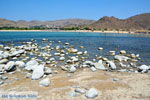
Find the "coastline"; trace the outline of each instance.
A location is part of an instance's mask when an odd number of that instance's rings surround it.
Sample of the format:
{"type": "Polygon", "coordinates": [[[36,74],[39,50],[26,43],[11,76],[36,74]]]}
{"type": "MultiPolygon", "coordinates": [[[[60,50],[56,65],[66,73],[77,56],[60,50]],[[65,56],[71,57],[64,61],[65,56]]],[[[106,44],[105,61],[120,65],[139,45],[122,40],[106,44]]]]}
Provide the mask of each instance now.
{"type": "Polygon", "coordinates": [[[114,33],[121,34],[119,33],[124,34],[122,33],[127,34],[138,34],[136,35],[141,34],[146,35],[150,35],[149,33],[139,33],[132,31],[128,32],[130,31],[101,31],[97,30],[93,31],[89,30],[0,30],[0,32],[79,32],[83,33],[81,32],[85,33],[83,32],[96,33],[109,33],[107,34],[112,33],[114,33]]]}
{"type": "Polygon", "coordinates": [[[100,33],[130,33],[127,31],[98,31],[84,30],[0,30],[0,32],[87,32],[100,33]]]}

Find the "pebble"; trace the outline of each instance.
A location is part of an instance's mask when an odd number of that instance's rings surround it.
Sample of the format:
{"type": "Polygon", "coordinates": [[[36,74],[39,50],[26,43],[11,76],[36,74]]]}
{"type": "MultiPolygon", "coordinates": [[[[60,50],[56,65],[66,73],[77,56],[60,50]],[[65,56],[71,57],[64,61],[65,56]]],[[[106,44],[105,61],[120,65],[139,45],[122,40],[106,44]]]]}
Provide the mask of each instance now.
{"type": "Polygon", "coordinates": [[[90,68],[94,73],[97,69],[95,67],[90,67],[90,68]]]}
{"type": "Polygon", "coordinates": [[[48,87],[50,83],[50,82],[49,78],[46,78],[42,80],[39,82],[40,87],[41,86],[43,86],[48,87]]]}
{"type": "Polygon", "coordinates": [[[93,99],[97,97],[98,95],[98,93],[96,89],[94,88],[92,88],[88,90],[85,95],[88,99],[93,99]]]}
{"type": "Polygon", "coordinates": [[[125,50],[121,50],[120,53],[121,54],[126,54],[126,51],[125,50]]]}
{"type": "Polygon", "coordinates": [[[4,84],[4,81],[0,81],[0,85],[4,84]]]}
{"type": "Polygon", "coordinates": [[[85,90],[80,88],[76,88],[75,91],[75,92],[83,94],[87,92],[85,90]]]}

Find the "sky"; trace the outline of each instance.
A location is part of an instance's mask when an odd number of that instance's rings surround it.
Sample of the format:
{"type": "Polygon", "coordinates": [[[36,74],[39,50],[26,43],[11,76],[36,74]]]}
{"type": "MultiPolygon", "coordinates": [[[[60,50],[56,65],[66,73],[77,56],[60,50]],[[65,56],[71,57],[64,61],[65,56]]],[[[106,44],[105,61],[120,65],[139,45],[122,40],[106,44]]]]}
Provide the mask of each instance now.
{"type": "Polygon", "coordinates": [[[0,18],[3,18],[11,20],[29,20],[27,21],[34,20],[40,20],[44,21],[49,20],[55,20],[64,19],[75,18],[90,19],[97,20],[102,17],[105,16],[113,16],[118,18],[123,19],[127,18],[131,16],[143,13],[150,13],[150,0],[0,0],[0,18]]]}

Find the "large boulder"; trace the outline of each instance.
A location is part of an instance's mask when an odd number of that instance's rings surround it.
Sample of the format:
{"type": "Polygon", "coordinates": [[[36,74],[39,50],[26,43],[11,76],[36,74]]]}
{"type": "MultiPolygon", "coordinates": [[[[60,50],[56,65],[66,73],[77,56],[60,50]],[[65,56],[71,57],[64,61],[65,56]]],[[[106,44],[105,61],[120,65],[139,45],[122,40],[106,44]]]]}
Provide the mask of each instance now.
{"type": "Polygon", "coordinates": [[[75,66],[76,65],[71,65],[69,68],[69,72],[72,73],[76,71],[77,70],[75,66]]]}
{"type": "Polygon", "coordinates": [[[19,51],[15,51],[11,54],[9,55],[12,56],[16,56],[24,53],[26,51],[24,50],[17,50],[19,51]]]}
{"type": "Polygon", "coordinates": [[[8,59],[2,59],[1,61],[0,59],[0,64],[4,64],[8,62],[8,59]]]}
{"type": "Polygon", "coordinates": [[[99,59],[98,63],[94,63],[95,68],[102,70],[106,70],[106,69],[103,64],[101,59],[100,61],[99,59]]]}
{"type": "Polygon", "coordinates": [[[25,63],[22,61],[17,61],[16,60],[15,65],[20,68],[24,68],[25,67],[25,63]]]}
{"type": "Polygon", "coordinates": [[[44,74],[44,65],[35,65],[34,68],[32,75],[32,77],[31,77],[33,80],[37,80],[41,78],[44,74]]]}
{"type": "Polygon", "coordinates": [[[130,59],[129,57],[118,55],[114,56],[115,59],[121,61],[126,61],[130,59]]]}
{"type": "Polygon", "coordinates": [[[38,64],[39,63],[35,60],[30,60],[30,61],[26,63],[25,68],[25,69],[31,71],[29,70],[34,70],[34,66],[35,68],[38,64]]]}
{"type": "Polygon", "coordinates": [[[113,70],[115,70],[117,68],[114,62],[110,61],[107,61],[107,63],[108,63],[110,68],[113,70]]]}
{"type": "Polygon", "coordinates": [[[4,66],[6,67],[4,67],[6,71],[16,70],[15,69],[15,62],[14,61],[10,61],[4,66]]]}
{"type": "Polygon", "coordinates": [[[140,72],[144,72],[142,73],[148,72],[148,71],[150,68],[150,66],[144,65],[140,65],[142,66],[138,66],[140,67],[138,68],[140,72]]]}
{"type": "Polygon", "coordinates": [[[98,93],[96,89],[94,88],[89,89],[86,93],[85,96],[90,99],[94,98],[98,96],[98,93]]]}

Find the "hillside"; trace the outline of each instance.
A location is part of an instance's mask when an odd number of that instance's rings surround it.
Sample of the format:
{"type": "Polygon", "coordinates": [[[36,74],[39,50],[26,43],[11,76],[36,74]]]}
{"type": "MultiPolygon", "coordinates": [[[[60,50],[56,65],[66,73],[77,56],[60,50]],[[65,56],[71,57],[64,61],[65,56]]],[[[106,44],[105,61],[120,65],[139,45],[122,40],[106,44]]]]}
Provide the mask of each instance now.
{"type": "Polygon", "coordinates": [[[12,21],[4,19],[0,19],[0,27],[29,27],[27,28],[32,27],[43,27],[50,28],[61,27],[76,26],[89,25],[93,23],[94,22],[96,21],[92,20],[78,19],[66,19],[62,20],[50,21],[28,21],[22,20],[16,21],[12,21]]]}
{"type": "Polygon", "coordinates": [[[142,30],[142,29],[146,30],[150,29],[150,13],[144,13],[146,14],[142,14],[130,17],[131,18],[124,19],[120,19],[113,17],[108,17],[106,16],[102,18],[90,25],[89,26],[90,28],[103,29],[118,29],[131,30],[135,30],[133,29],[138,30],[142,30]]]}
{"type": "Polygon", "coordinates": [[[42,28],[58,28],[75,27],[81,27],[77,29],[88,27],[86,28],[89,29],[94,29],[98,30],[100,29],[111,30],[115,29],[116,30],[121,30],[119,29],[126,30],[149,30],[150,28],[150,13],[143,13],[145,14],[141,14],[134,16],[130,17],[126,19],[117,19],[119,18],[105,16],[97,21],[93,20],[77,19],[68,19],[52,21],[35,21],[37,20],[31,21],[20,20],[18,21],[13,21],[4,19],[0,19],[0,27],[7,27],[28,28],[33,28],[37,27],[42,28]]]}

